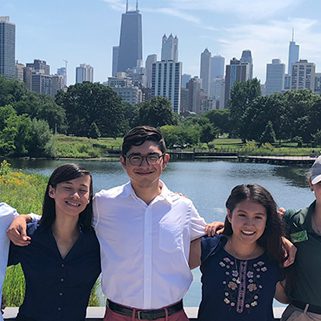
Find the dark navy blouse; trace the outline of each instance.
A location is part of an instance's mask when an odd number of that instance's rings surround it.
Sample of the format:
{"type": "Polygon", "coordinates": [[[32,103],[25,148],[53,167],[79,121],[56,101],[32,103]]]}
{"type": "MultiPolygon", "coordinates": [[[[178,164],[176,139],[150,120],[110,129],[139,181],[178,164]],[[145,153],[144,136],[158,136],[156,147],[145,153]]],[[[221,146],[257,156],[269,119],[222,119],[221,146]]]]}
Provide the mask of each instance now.
{"type": "Polygon", "coordinates": [[[283,274],[277,263],[272,261],[264,254],[255,259],[245,260],[236,259],[224,250],[225,245],[227,240],[225,236],[217,236],[213,237],[202,237],[201,265],[202,299],[199,310],[198,321],[213,321],[217,320],[232,321],[270,321],[274,320],[272,306],[276,283],[282,279],[283,274]]]}
{"type": "Polygon", "coordinates": [[[101,271],[99,243],[93,230],[87,231],[80,231],[80,236],[66,257],[62,258],[52,233],[51,228],[43,228],[40,226],[35,231],[28,233],[32,238],[32,243],[26,247],[21,247],[10,244],[9,265],[21,263],[25,278],[26,284],[26,289],[24,301],[19,310],[18,316],[17,320],[40,321],[80,321],[85,320],[87,306],[91,291],[94,284],[101,271]]]}

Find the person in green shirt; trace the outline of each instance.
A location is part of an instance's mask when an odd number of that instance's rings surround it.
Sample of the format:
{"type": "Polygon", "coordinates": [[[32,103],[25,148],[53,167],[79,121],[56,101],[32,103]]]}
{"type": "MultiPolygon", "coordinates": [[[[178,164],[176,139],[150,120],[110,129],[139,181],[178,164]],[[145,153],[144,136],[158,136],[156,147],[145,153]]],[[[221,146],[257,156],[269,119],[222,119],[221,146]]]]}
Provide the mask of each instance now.
{"type": "Polygon", "coordinates": [[[310,170],[308,180],[311,191],[314,193],[315,199],[309,207],[298,210],[287,210],[284,214],[284,220],[289,239],[298,247],[294,264],[288,268],[286,290],[290,303],[282,315],[282,321],[302,321],[321,320],[321,254],[321,160],[321,155],[315,161],[310,170]]]}

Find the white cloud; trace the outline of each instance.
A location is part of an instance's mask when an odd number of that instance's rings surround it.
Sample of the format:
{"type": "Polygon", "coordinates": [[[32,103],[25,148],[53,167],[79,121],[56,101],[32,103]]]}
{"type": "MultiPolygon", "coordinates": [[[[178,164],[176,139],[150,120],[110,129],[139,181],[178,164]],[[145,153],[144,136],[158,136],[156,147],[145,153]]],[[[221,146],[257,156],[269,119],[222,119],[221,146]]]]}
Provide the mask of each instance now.
{"type": "Polygon", "coordinates": [[[196,16],[186,13],[183,12],[183,11],[168,7],[164,7],[162,8],[153,9],[149,8],[143,8],[144,12],[151,12],[163,14],[168,15],[179,18],[188,22],[199,24],[200,22],[199,18],[196,17],[196,16]]]}
{"type": "Polygon", "coordinates": [[[124,12],[126,7],[123,0],[104,0],[102,1],[109,5],[111,9],[118,11],[124,12]]]}
{"type": "Polygon", "coordinates": [[[254,19],[256,20],[273,16],[281,11],[291,7],[297,6],[299,4],[303,2],[303,0],[268,0],[270,1],[262,0],[210,0],[212,1],[204,0],[172,0],[170,2],[171,6],[177,9],[182,10],[186,10],[207,11],[218,13],[226,13],[231,15],[235,15],[244,20],[249,19],[254,19]]]}

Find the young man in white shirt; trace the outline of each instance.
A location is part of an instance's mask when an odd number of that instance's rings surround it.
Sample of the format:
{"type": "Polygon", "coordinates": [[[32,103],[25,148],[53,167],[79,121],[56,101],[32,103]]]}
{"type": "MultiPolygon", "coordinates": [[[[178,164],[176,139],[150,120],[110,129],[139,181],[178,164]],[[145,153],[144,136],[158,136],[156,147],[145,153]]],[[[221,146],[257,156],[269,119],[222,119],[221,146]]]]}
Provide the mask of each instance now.
{"type": "Polygon", "coordinates": [[[105,317],[105,321],[117,320],[122,321],[137,319],[155,320],[160,319],[183,321],[188,320],[182,306],[182,298],[186,293],[192,281],[192,275],[188,264],[190,245],[191,241],[204,235],[205,221],[199,215],[192,202],[186,198],[170,191],[160,179],[160,175],[168,163],[170,156],[166,152],[165,142],[161,134],[157,129],[146,126],[140,126],[131,130],[124,138],[120,161],[130,180],[127,184],[107,190],[103,190],[96,194],[94,200],[94,225],[101,248],[102,274],[102,289],[108,299],[105,317]]]}
{"type": "MultiPolygon", "coordinates": [[[[2,305],[2,287],[5,276],[8,258],[9,242],[9,240],[6,234],[7,229],[11,223],[14,217],[18,215],[15,209],[4,203],[0,202],[0,309],[2,305]]],[[[3,321],[2,313],[0,313],[0,321],[3,321]]]]}

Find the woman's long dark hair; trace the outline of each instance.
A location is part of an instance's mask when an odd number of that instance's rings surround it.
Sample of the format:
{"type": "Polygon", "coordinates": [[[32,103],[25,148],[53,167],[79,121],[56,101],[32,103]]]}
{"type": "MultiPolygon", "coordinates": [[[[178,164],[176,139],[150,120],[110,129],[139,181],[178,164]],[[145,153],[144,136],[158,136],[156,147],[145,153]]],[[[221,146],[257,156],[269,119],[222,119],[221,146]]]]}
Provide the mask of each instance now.
{"type": "MultiPolygon", "coordinates": [[[[265,229],[262,235],[257,241],[260,246],[265,250],[268,256],[281,264],[284,260],[284,252],[282,244],[283,228],[282,222],[277,210],[277,206],[271,194],[263,187],[257,184],[245,184],[235,186],[232,190],[231,193],[226,202],[226,208],[232,213],[233,211],[240,202],[247,200],[253,201],[260,204],[265,208],[267,216],[266,225],[265,229]]],[[[233,234],[232,226],[226,216],[224,227],[224,234],[229,236],[233,234]]]]}
{"type": "Polygon", "coordinates": [[[51,175],[48,182],[44,197],[42,212],[42,216],[40,221],[40,225],[44,227],[48,227],[52,225],[55,220],[56,216],[55,205],[55,200],[49,196],[49,190],[51,185],[52,188],[56,188],[57,184],[75,179],[81,177],[88,175],[90,178],[89,202],[83,212],[80,213],[78,223],[83,229],[90,229],[91,227],[93,212],[92,202],[93,194],[93,186],[92,177],[89,171],[85,169],[80,167],[76,164],[68,163],[70,164],[65,164],[55,169],[51,175]]]}

